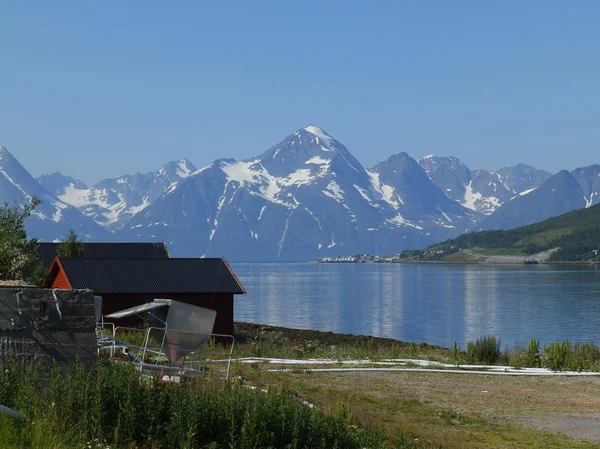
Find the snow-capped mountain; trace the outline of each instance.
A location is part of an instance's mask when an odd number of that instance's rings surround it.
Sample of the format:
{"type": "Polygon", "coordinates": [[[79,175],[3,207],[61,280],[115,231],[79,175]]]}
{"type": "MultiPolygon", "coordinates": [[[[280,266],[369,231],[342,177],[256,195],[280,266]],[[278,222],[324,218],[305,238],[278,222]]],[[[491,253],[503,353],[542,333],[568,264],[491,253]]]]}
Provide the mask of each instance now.
{"type": "Polygon", "coordinates": [[[341,143],[319,128],[309,125],[291,135],[259,156],[240,162],[230,159],[218,160],[175,185],[142,212],[136,215],[119,234],[121,238],[165,241],[176,255],[220,255],[236,260],[308,260],[316,257],[363,252],[386,253],[419,247],[437,240],[462,233],[479,220],[479,214],[463,207],[448,198],[430,181],[421,167],[405,153],[398,154],[368,171],[341,143]]]}
{"type": "Polygon", "coordinates": [[[43,201],[40,205],[25,222],[26,228],[30,237],[36,237],[43,241],[51,241],[66,236],[69,229],[73,229],[82,237],[88,239],[103,239],[108,234],[92,220],[82,214],[75,208],[61,201],[52,195],[33,178],[29,173],[7,149],[0,147],[0,200],[4,203],[24,205],[29,203],[34,196],[43,201]]]}
{"type": "Polygon", "coordinates": [[[570,172],[563,170],[552,176],[540,185],[523,191],[508,200],[492,214],[475,227],[479,229],[509,229],[537,222],[578,209],[592,206],[600,202],[600,165],[593,165],[586,167],[581,167],[570,172]]]}
{"type": "Polygon", "coordinates": [[[141,211],[159,197],[170,187],[193,173],[197,169],[187,159],[167,163],[157,171],[143,174],[139,173],[132,175],[121,175],[116,178],[103,180],[91,187],[87,187],[83,182],[57,172],[49,175],[43,175],[38,178],[39,182],[62,201],[75,207],[104,227],[113,230],[122,227],[132,216],[141,211]]]}
{"type": "Polygon", "coordinates": [[[572,171],[571,174],[577,181],[582,191],[586,207],[589,207],[600,202],[600,165],[592,165],[590,166],[578,168],[572,171]]]}
{"type": "Polygon", "coordinates": [[[519,164],[513,167],[505,167],[495,172],[484,170],[470,170],[458,159],[454,157],[439,157],[431,155],[420,159],[419,163],[424,169],[431,180],[437,186],[450,198],[468,208],[488,215],[492,214],[495,210],[518,193],[539,185],[548,179],[551,175],[546,172],[523,164],[519,164]]]}
{"type": "Polygon", "coordinates": [[[545,171],[521,163],[514,166],[501,168],[497,172],[503,184],[514,193],[519,193],[542,184],[552,176],[551,174],[545,171]]]}
{"type": "Polygon", "coordinates": [[[492,214],[476,226],[477,230],[489,230],[510,229],[531,224],[581,208],[586,207],[586,200],[580,186],[574,176],[566,170],[562,170],[540,185],[521,192],[501,206],[492,214]]]}
{"type": "Polygon", "coordinates": [[[45,202],[25,223],[31,235],[47,241],[62,238],[71,227],[85,240],[165,241],[174,256],[224,256],[233,261],[291,261],[360,253],[388,254],[411,248],[417,248],[473,230],[486,229],[509,229],[600,202],[600,165],[595,165],[553,175],[521,164],[496,171],[470,170],[457,158],[429,156],[417,162],[403,151],[367,170],[340,142],[316,126],[308,126],[297,131],[260,155],[246,160],[220,159],[198,171],[187,159],[171,162],[155,172],[122,176],[104,180],[90,187],[80,181],[57,172],[35,180],[8,151],[0,147],[0,201],[23,204],[36,195],[45,202]]]}

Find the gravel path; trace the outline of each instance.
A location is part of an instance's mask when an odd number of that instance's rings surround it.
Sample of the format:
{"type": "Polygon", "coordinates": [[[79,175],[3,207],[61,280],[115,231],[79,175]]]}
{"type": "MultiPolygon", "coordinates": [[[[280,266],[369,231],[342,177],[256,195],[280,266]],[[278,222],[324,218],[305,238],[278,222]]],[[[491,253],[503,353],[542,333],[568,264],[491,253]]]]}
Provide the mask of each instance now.
{"type": "Polygon", "coordinates": [[[555,416],[533,415],[521,417],[510,421],[520,424],[539,429],[562,433],[570,438],[588,441],[594,443],[600,443],[600,412],[589,414],[572,414],[560,416],[555,416]]]}

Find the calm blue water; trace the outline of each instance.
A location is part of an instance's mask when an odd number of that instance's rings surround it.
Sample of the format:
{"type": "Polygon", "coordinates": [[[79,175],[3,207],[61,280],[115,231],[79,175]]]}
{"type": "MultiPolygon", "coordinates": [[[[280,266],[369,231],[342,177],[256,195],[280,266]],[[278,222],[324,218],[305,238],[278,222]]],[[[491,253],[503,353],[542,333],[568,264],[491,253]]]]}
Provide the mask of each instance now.
{"type": "Polygon", "coordinates": [[[248,291],[247,296],[237,296],[235,302],[235,319],[239,321],[394,338],[407,341],[423,342],[450,347],[455,340],[464,347],[467,341],[489,334],[500,336],[503,344],[526,343],[532,338],[540,339],[543,344],[556,340],[593,341],[600,343],[600,269],[592,266],[507,266],[408,264],[308,264],[231,264],[234,270],[248,291]]]}

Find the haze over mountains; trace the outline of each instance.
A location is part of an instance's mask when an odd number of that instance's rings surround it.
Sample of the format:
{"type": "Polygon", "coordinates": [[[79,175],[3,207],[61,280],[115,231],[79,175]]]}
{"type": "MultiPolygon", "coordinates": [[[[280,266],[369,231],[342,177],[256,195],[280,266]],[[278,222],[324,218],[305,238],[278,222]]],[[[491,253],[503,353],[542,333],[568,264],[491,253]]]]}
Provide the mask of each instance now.
{"type": "Polygon", "coordinates": [[[71,228],[89,240],[165,241],[175,256],[223,256],[232,261],[297,261],[363,252],[385,254],[422,247],[475,229],[509,229],[598,203],[600,196],[600,166],[595,165],[553,175],[522,164],[494,171],[471,170],[456,158],[429,156],[417,161],[402,151],[369,169],[365,168],[344,145],[315,125],[300,129],[260,155],[241,161],[222,158],[199,170],[188,160],[172,161],[155,172],[120,176],[102,181],[90,187],[76,179],[57,172],[34,179],[5,148],[0,150],[0,200],[22,203],[35,195],[45,202],[26,223],[30,234],[44,240],[60,239],[71,228]]]}

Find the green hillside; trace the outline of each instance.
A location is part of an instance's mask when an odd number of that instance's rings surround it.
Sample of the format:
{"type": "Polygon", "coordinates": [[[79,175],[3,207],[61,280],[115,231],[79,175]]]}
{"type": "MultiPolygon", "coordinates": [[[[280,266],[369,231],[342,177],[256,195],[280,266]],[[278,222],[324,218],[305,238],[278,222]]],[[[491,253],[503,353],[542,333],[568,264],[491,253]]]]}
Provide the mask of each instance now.
{"type": "Polygon", "coordinates": [[[547,260],[554,261],[600,261],[600,204],[587,208],[581,209],[534,224],[506,231],[488,231],[469,233],[430,247],[424,250],[406,251],[402,254],[403,258],[421,260],[475,261],[478,256],[505,255],[527,256],[541,252],[556,249],[547,260]]]}

